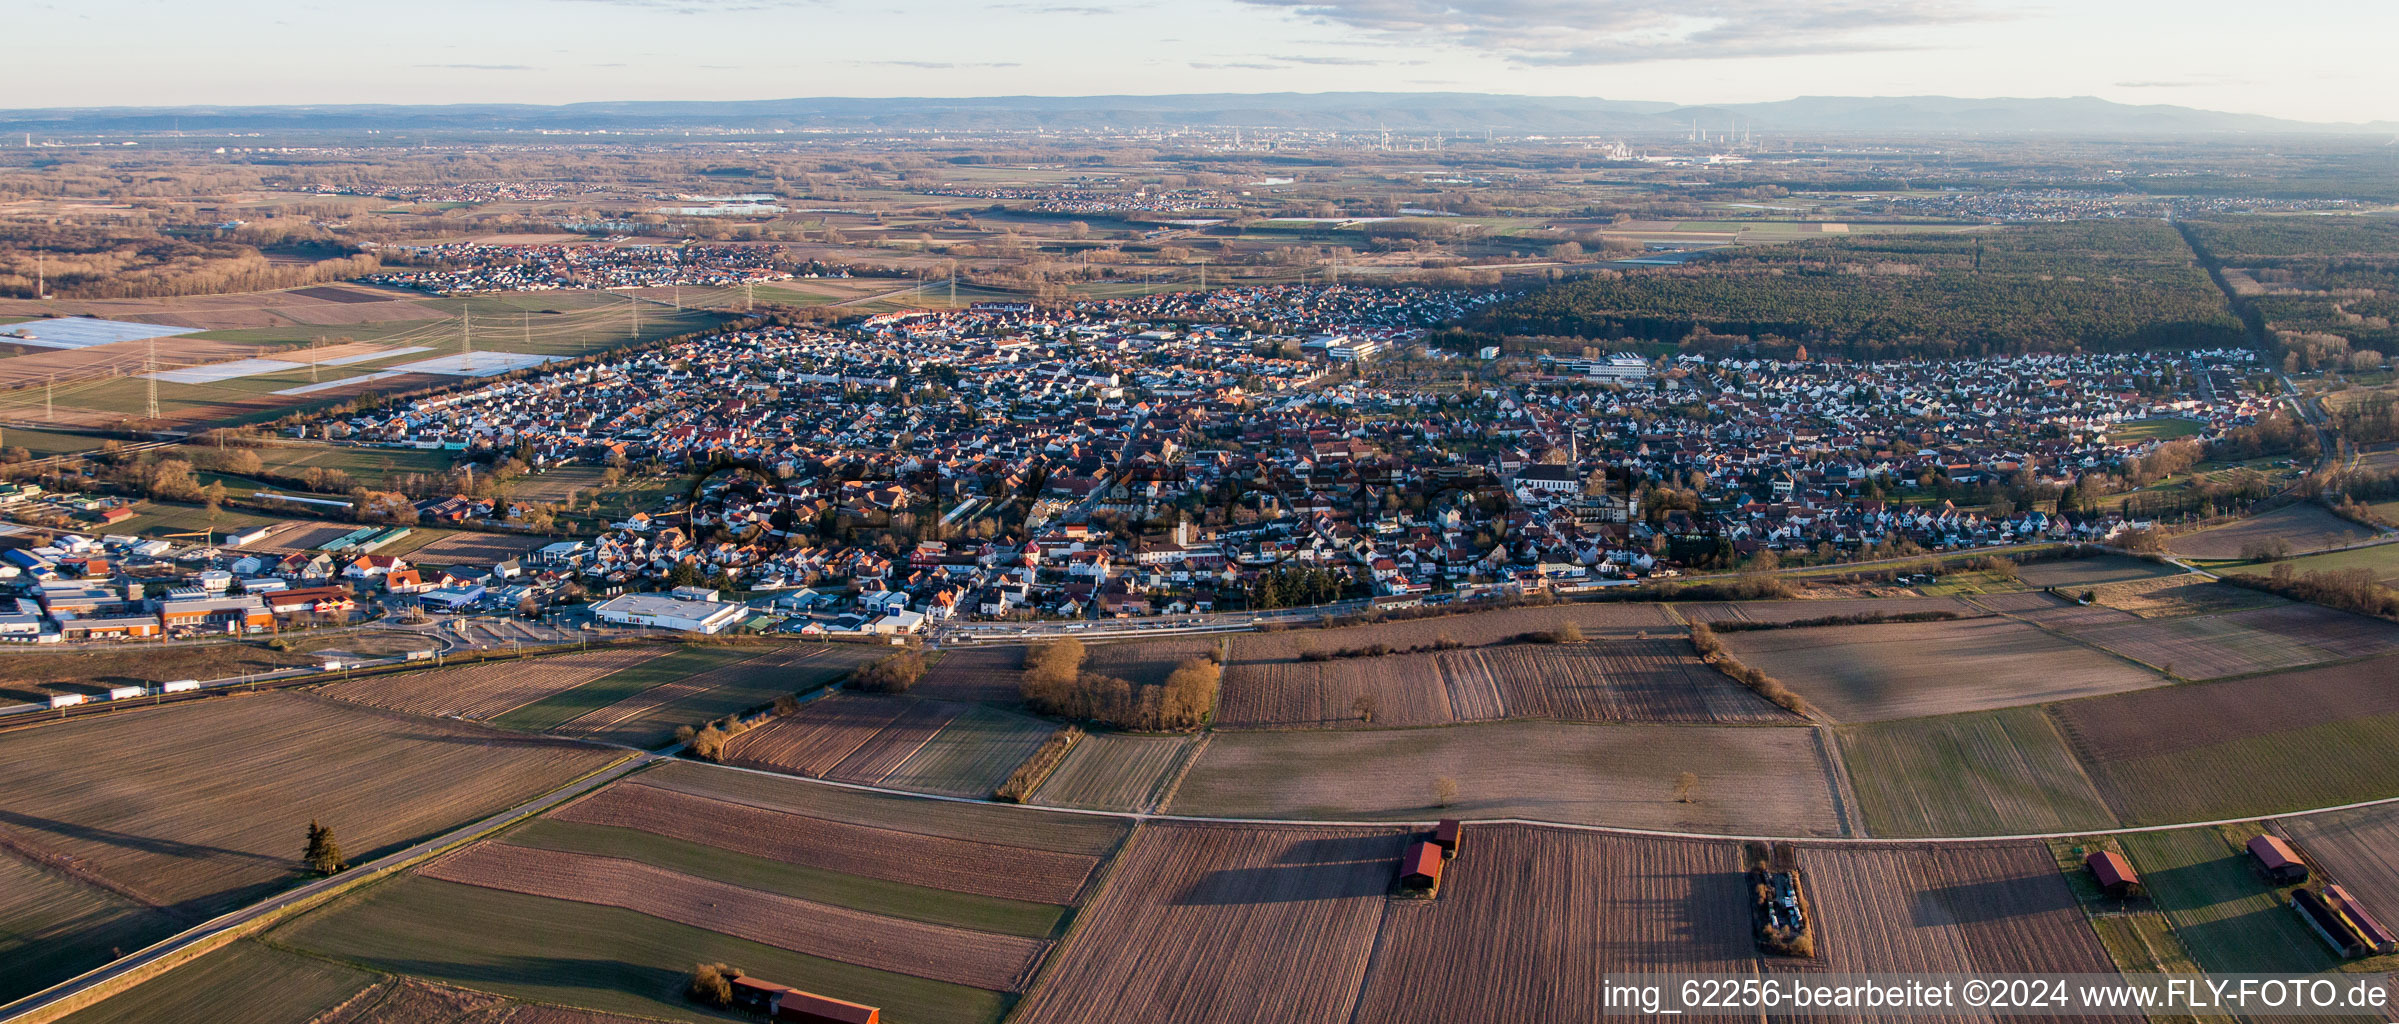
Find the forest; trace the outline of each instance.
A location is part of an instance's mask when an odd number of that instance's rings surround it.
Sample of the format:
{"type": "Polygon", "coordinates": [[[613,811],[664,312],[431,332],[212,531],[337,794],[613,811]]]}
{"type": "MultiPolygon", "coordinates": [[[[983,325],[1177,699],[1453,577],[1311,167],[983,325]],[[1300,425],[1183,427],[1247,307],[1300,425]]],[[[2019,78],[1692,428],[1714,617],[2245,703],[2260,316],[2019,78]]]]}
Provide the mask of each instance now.
{"type": "Polygon", "coordinates": [[[2205,255],[2220,265],[2235,296],[2287,350],[2299,354],[2293,369],[2315,369],[2349,357],[2354,352],[2374,352],[2386,357],[2399,351],[2399,219],[2372,216],[2253,216],[2187,222],[2186,229],[2205,255]]]}
{"type": "Polygon", "coordinates": [[[1806,344],[1813,352],[1861,358],[1972,357],[2026,352],[2239,346],[2244,333],[2176,231],[2159,221],[2098,221],[2014,226],[1991,231],[1896,235],[1808,241],[1695,261],[1680,267],[1607,272],[1534,292],[1488,311],[1479,326],[1497,333],[1687,342],[1695,335],[1730,335],[1763,352],[1789,351],[1806,344]]]}

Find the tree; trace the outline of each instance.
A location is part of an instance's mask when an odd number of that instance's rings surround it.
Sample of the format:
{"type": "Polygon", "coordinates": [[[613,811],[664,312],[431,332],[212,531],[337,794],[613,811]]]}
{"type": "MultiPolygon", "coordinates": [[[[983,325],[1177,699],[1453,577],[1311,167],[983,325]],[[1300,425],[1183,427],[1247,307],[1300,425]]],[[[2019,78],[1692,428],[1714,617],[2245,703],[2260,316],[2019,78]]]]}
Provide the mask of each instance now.
{"type": "Polygon", "coordinates": [[[344,871],[348,866],[331,828],[312,818],[308,828],[304,860],[310,869],[325,877],[344,871]]]}
{"type": "Polygon", "coordinates": [[[695,1001],[721,1008],[729,1007],[732,1002],[732,980],[743,976],[743,972],[738,968],[722,963],[695,964],[687,989],[687,995],[695,1001]]]}
{"type": "Polygon", "coordinates": [[[1676,802],[1689,804],[1698,802],[1699,778],[1695,773],[1685,771],[1678,776],[1674,785],[1673,797],[1676,802]]]}
{"type": "Polygon", "coordinates": [[[1374,719],[1378,704],[1373,694],[1361,694],[1352,701],[1352,708],[1358,715],[1362,722],[1371,723],[1374,719]]]}
{"type": "Polygon", "coordinates": [[[1450,807],[1459,797],[1459,785],[1455,779],[1445,776],[1435,778],[1432,788],[1435,807],[1450,807]]]}

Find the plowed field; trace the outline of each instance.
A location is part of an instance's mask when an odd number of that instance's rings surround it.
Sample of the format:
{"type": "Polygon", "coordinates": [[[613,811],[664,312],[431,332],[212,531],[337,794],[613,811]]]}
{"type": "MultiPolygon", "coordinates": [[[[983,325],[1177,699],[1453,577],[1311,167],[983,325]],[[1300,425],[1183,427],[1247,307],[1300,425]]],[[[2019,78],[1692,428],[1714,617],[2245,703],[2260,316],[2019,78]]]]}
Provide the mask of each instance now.
{"type": "Polygon", "coordinates": [[[338,699],[417,714],[485,720],[598,679],[616,671],[660,656],[666,649],[653,647],[627,647],[349,680],[323,687],[321,693],[338,699]]]}
{"type": "Polygon", "coordinates": [[[696,878],[629,860],[485,843],[444,857],[421,870],[433,878],[551,898],[617,907],[794,951],[872,968],[999,991],[1017,991],[1047,945],[1042,940],[961,929],[887,917],[696,878]]]}
{"type": "Polygon", "coordinates": [[[1347,1024],[1369,961],[1404,837],[1396,830],[1258,828],[1165,823],[1141,827],[1113,870],[1109,885],[1091,904],[1013,1018],[1022,1024],[1211,1024],[1226,1021],[1274,1021],[1280,1024],[1347,1024]]]}
{"type": "Polygon", "coordinates": [[[706,798],[642,784],[620,784],[553,814],[563,820],[631,828],[766,858],[846,873],[955,891],[1055,903],[1073,903],[1100,861],[1096,857],[999,845],[848,823],[706,798]]]}

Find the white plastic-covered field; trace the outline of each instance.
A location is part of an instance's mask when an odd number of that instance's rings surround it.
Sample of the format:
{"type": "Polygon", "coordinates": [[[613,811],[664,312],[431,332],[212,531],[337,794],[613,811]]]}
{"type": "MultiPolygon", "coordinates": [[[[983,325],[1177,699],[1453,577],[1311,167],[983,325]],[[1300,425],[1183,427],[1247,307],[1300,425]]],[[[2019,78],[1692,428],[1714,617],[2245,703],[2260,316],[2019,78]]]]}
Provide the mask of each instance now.
{"type": "Polygon", "coordinates": [[[0,327],[0,339],[13,344],[56,349],[79,349],[121,342],[146,340],[199,332],[200,328],[173,327],[125,321],[115,321],[84,317],[57,317],[0,327]]]}

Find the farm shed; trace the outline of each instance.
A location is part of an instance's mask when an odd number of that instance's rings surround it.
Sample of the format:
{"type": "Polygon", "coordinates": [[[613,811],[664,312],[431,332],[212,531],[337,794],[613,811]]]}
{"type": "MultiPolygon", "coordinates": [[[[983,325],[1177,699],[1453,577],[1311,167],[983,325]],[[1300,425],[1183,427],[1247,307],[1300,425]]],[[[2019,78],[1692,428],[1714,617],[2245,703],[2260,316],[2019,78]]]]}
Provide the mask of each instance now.
{"type": "Polygon", "coordinates": [[[2359,957],[2371,951],[2371,946],[2359,927],[2323,892],[2299,888],[2292,893],[2291,902],[2294,909],[2317,935],[2343,957],[2359,957]]]}
{"type": "Polygon", "coordinates": [[[1439,885],[1444,864],[1444,854],[1442,848],[1430,842],[1418,842],[1411,845],[1402,856],[1399,877],[1399,885],[1405,889],[1427,892],[1435,891],[1439,885]]]}
{"type": "Polygon", "coordinates": [[[2399,948],[2399,938],[2366,911],[2362,904],[2341,885],[2326,885],[2323,891],[2325,901],[2349,920],[2355,928],[2356,933],[2368,950],[2379,953],[2399,948]]]}
{"type": "Polygon", "coordinates": [[[2278,884],[2292,884],[2306,881],[2310,873],[2308,865],[2287,842],[2277,836],[2261,834],[2247,841],[2247,850],[2262,872],[2271,880],[2278,884]]]}
{"type": "Polygon", "coordinates": [[[2086,859],[2086,864],[2103,893],[2113,898],[2126,898],[2140,894],[2141,880],[2124,856],[2113,851],[2102,850],[2091,853],[2086,859]]]}
{"type": "Polygon", "coordinates": [[[879,1009],[859,1004],[787,988],[774,1002],[772,1019],[779,1022],[795,1022],[799,1024],[879,1024],[879,1009]]]}
{"type": "Polygon", "coordinates": [[[1462,822],[1456,819],[1442,819],[1437,822],[1430,842],[1441,849],[1445,858],[1456,856],[1460,851],[1462,840],[1462,822]]]}
{"type": "Polygon", "coordinates": [[[777,999],[796,990],[777,984],[746,976],[736,976],[729,981],[734,1006],[758,1012],[771,1012],[777,999]]]}

